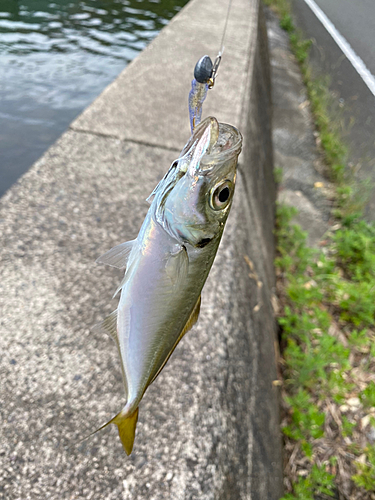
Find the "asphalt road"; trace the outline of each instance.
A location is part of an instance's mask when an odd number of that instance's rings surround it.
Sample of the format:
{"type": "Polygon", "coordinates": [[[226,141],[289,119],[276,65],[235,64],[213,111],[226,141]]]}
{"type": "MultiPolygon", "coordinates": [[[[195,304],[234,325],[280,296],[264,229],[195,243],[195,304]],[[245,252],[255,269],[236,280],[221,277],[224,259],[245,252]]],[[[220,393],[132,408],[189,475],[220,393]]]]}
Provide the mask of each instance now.
{"type": "Polygon", "coordinates": [[[354,2],[351,0],[315,0],[315,1],[331,21],[337,29],[349,43],[356,53],[364,62],[372,74],[375,75],[375,53],[374,49],[375,41],[375,2],[372,0],[358,0],[354,2]]]}
{"type": "MultiPolygon", "coordinates": [[[[331,88],[335,93],[341,109],[336,110],[337,117],[342,124],[344,137],[350,148],[349,163],[357,174],[360,179],[370,179],[375,185],[375,97],[352,64],[327,29],[308,5],[305,0],[293,0],[293,8],[296,25],[302,30],[305,37],[313,39],[313,45],[311,53],[311,61],[316,73],[329,75],[331,83],[331,88]]],[[[371,0],[315,0],[316,3],[363,62],[375,79],[375,68],[375,2],[371,0]]],[[[370,218],[375,219],[375,191],[373,187],[368,206],[367,214],[370,218]]]]}

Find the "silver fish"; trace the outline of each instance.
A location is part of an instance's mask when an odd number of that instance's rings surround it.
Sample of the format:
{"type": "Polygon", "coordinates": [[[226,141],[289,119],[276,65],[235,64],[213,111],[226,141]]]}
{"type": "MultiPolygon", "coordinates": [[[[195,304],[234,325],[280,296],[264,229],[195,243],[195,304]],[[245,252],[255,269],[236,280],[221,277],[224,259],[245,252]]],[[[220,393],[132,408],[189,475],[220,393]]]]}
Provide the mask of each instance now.
{"type": "Polygon", "coordinates": [[[99,258],[97,262],[120,268],[126,268],[125,275],[115,294],[122,290],[118,308],[94,329],[110,334],[116,342],[120,356],[126,396],[126,403],[121,411],[98,430],[112,423],[117,425],[123,446],[128,456],[132,451],[138,414],[138,406],[148,386],[155,380],[184,334],[196,323],[200,311],[201,292],[215,257],[232,202],[235,184],[237,164],[242,145],[241,133],[230,125],[219,123],[215,118],[209,117],[199,124],[178,158],[173,164],[148,199],[151,205],[136,239],[116,246],[99,258]]]}

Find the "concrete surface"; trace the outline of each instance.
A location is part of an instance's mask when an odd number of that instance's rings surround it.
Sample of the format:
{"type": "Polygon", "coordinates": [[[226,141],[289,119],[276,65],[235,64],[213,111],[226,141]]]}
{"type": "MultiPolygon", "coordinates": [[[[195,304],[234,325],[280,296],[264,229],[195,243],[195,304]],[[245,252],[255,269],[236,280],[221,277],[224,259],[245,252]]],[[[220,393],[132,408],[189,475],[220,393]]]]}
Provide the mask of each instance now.
{"type": "Polygon", "coordinates": [[[148,207],[144,200],[189,138],[187,100],[190,76],[197,58],[206,53],[216,56],[228,3],[211,0],[193,0],[34,166],[0,201],[1,260],[0,299],[3,313],[0,322],[0,494],[1,500],[68,499],[277,500],[282,494],[281,446],[275,360],[275,325],[271,303],[275,279],[273,270],[275,185],[272,174],[269,67],[264,20],[256,0],[233,0],[225,53],[215,89],[209,92],[204,113],[238,126],[245,138],[234,204],[214,266],[203,292],[199,324],[183,339],[157,381],[148,390],[140,406],[140,415],[133,454],[127,458],[113,425],[75,447],[76,442],[113,416],[124,402],[118,353],[110,339],[90,332],[90,327],[116,307],[111,298],[122,273],[93,263],[98,256],[116,244],[135,237],[148,207]]]}
{"type": "MultiPolygon", "coordinates": [[[[335,96],[335,101],[332,105],[331,113],[341,128],[345,143],[349,146],[348,165],[360,181],[370,180],[371,186],[370,195],[367,205],[366,214],[369,219],[375,220],[375,100],[373,95],[326,29],[303,0],[293,0],[292,4],[295,23],[297,27],[301,29],[304,37],[312,40],[312,47],[310,53],[310,60],[314,76],[330,77],[330,87],[335,96]]],[[[375,58],[373,49],[374,39],[374,20],[375,4],[370,0],[363,0],[356,2],[345,0],[338,2],[332,0],[318,1],[319,5],[341,33],[374,74],[374,64],[375,58]]]]}
{"type": "Polygon", "coordinates": [[[287,33],[280,28],[277,16],[269,9],[265,9],[270,50],[272,81],[273,122],[273,135],[274,159],[275,167],[282,168],[283,177],[278,196],[279,201],[295,207],[299,210],[296,220],[304,230],[308,230],[308,243],[315,247],[329,226],[332,192],[332,186],[325,176],[325,165],[317,147],[315,129],[307,96],[298,64],[291,51],[287,33]]]}

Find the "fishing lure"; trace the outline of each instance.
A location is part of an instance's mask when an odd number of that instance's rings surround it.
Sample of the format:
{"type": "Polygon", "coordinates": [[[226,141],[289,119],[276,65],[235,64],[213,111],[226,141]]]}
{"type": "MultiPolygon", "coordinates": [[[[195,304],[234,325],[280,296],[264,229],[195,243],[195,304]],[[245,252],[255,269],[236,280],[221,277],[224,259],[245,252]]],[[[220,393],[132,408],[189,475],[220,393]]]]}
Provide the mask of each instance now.
{"type": "Polygon", "coordinates": [[[209,89],[213,88],[218,68],[221,61],[222,52],[220,51],[213,65],[211,58],[207,55],[203,56],[197,63],[194,70],[194,78],[192,81],[192,87],[189,94],[189,112],[191,132],[193,134],[194,128],[201,122],[202,108],[203,103],[206,98],[209,89]]]}
{"type": "Polygon", "coordinates": [[[221,42],[220,49],[214,63],[208,55],[203,56],[197,63],[194,70],[194,77],[189,95],[189,112],[191,132],[192,133],[201,120],[203,102],[206,98],[208,90],[213,88],[224,50],[224,43],[232,1],[233,0],[229,0],[223,33],[221,42]]]}

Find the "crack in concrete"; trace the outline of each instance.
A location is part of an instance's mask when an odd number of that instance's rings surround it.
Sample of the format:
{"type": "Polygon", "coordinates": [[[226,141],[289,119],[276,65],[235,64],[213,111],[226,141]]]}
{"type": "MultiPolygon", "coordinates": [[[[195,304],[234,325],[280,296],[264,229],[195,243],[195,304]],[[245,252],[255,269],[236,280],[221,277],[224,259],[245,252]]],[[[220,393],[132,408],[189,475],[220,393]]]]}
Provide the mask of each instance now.
{"type": "Polygon", "coordinates": [[[140,145],[149,147],[158,148],[168,151],[175,151],[179,153],[181,149],[177,148],[169,147],[164,145],[152,143],[146,141],[142,141],[134,139],[121,138],[121,137],[113,134],[109,134],[82,129],[79,129],[71,126],[67,129],[74,132],[101,137],[102,138],[109,138],[118,140],[125,143],[132,143],[140,145]]]}

